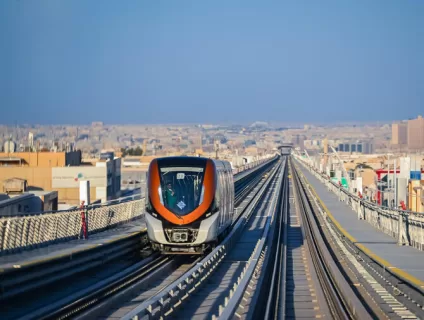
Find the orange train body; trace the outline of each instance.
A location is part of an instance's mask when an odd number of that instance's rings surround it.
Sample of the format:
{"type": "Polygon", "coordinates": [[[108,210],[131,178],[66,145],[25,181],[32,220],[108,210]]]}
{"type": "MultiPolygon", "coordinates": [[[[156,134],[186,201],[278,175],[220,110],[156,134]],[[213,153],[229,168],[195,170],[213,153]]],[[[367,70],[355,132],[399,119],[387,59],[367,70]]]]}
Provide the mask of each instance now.
{"type": "Polygon", "coordinates": [[[232,169],[229,162],[196,157],[168,157],[155,159],[151,163],[148,171],[146,205],[146,223],[149,238],[154,248],[166,253],[202,253],[207,246],[216,243],[219,239],[230,227],[234,212],[234,187],[232,169]]]}

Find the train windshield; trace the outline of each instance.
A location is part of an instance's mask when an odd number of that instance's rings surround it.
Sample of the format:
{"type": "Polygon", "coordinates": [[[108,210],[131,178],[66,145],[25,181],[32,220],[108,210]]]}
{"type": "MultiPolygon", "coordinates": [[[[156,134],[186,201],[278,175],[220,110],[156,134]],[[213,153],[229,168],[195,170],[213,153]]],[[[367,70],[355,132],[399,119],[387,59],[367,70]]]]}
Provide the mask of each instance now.
{"type": "Polygon", "coordinates": [[[187,215],[199,206],[203,202],[204,188],[202,188],[205,168],[203,166],[159,166],[161,185],[159,192],[162,204],[175,214],[180,216],[187,215]]]}

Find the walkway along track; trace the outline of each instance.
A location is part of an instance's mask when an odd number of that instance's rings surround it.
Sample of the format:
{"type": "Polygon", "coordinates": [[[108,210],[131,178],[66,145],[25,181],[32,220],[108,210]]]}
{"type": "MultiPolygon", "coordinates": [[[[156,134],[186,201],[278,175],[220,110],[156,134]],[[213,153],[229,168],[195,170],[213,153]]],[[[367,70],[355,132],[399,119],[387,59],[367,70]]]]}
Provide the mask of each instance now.
{"type": "Polygon", "coordinates": [[[249,256],[255,252],[262,234],[269,224],[277,202],[276,194],[280,188],[281,179],[285,166],[281,163],[273,171],[265,183],[260,187],[256,187],[257,194],[249,204],[244,213],[237,222],[228,236],[206,257],[194,267],[169,286],[163,289],[160,293],[145,301],[121,319],[139,319],[145,317],[156,319],[166,317],[186,319],[191,318],[209,318],[214,314],[218,314],[222,303],[228,299],[228,295],[236,280],[248,266],[249,256]]]}

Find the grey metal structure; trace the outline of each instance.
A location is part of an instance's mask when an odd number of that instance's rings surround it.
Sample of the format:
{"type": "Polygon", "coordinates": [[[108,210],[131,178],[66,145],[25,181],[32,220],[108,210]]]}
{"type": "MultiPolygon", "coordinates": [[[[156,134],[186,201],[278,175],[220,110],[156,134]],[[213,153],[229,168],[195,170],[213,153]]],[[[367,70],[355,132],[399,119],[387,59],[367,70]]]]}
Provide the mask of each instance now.
{"type": "Polygon", "coordinates": [[[293,149],[293,144],[291,143],[285,143],[279,146],[278,145],[278,150],[279,150],[281,155],[286,156],[290,155],[291,153],[292,147],[293,149]]]}

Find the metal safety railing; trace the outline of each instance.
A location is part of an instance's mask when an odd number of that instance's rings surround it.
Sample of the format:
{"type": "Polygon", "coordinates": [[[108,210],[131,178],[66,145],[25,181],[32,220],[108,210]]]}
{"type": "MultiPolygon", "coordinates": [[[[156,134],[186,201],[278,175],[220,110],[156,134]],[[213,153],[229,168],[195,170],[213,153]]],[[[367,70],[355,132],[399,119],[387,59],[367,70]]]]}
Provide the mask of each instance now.
{"type": "Polygon", "coordinates": [[[346,203],[357,214],[358,219],[367,221],[375,228],[397,239],[399,245],[410,245],[420,250],[424,251],[424,214],[416,212],[400,210],[391,208],[383,207],[367,200],[359,197],[351,193],[343,187],[339,186],[322,174],[315,168],[304,162],[302,158],[294,156],[302,166],[310,172],[331,191],[338,196],[339,200],[346,203]]]}
{"type": "Polygon", "coordinates": [[[233,174],[235,175],[244,171],[251,169],[264,163],[270,160],[274,156],[270,156],[267,158],[261,159],[244,165],[233,169],[233,174]]]}
{"type": "Polygon", "coordinates": [[[79,208],[68,210],[52,212],[47,212],[36,215],[10,217],[0,218],[0,254],[10,253],[58,242],[87,237],[88,234],[98,232],[143,216],[144,199],[131,200],[113,204],[98,205],[86,206],[79,208]]]}

